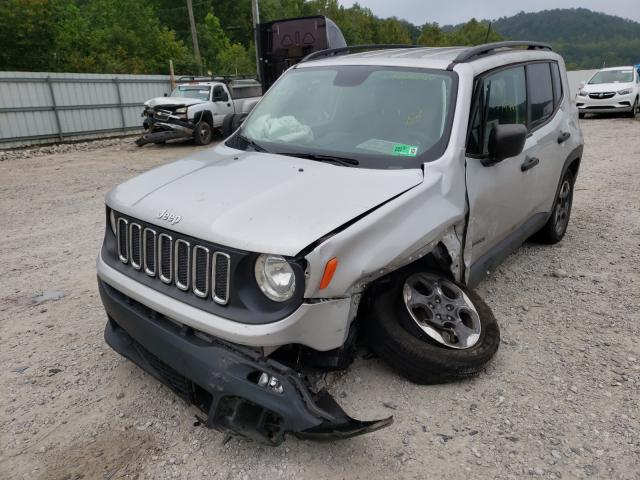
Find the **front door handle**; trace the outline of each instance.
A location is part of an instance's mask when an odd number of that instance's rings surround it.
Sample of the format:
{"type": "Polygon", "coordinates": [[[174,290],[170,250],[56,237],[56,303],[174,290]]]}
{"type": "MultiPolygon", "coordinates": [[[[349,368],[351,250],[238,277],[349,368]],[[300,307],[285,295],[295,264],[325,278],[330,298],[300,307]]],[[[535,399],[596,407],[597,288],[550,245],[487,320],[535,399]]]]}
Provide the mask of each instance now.
{"type": "Polygon", "coordinates": [[[569,139],[571,135],[570,132],[561,132],[557,139],[558,144],[560,144],[564,142],[568,139],[569,139]]]}
{"type": "Polygon", "coordinates": [[[539,159],[535,157],[526,157],[524,162],[521,166],[521,171],[524,172],[534,167],[539,163],[539,159]]]}

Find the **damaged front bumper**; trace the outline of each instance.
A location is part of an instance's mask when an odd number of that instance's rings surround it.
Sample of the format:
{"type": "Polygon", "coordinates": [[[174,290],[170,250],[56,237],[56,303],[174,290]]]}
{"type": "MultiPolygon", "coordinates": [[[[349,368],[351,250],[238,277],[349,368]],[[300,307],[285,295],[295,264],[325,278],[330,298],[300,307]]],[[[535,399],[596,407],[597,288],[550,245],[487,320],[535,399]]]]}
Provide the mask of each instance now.
{"type": "Polygon", "coordinates": [[[206,426],[228,431],[271,445],[280,445],[287,433],[292,433],[301,438],[318,439],[332,439],[347,438],[381,429],[392,423],[392,417],[374,421],[358,421],[348,416],[325,390],[315,394],[309,389],[300,373],[253,350],[219,340],[177,323],[139,303],[98,279],[100,294],[109,318],[105,331],[105,340],[116,351],[132,361],[166,385],[186,401],[197,406],[206,416],[202,421],[206,426]]]}
{"type": "Polygon", "coordinates": [[[157,109],[155,110],[145,110],[142,114],[146,117],[143,123],[143,127],[150,133],[146,133],[136,140],[136,143],[139,147],[149,143],[155,143],[175,139],[184,139],[193,137],[195,125],[191,122],[180,116],[168,110],[157,109]]]}

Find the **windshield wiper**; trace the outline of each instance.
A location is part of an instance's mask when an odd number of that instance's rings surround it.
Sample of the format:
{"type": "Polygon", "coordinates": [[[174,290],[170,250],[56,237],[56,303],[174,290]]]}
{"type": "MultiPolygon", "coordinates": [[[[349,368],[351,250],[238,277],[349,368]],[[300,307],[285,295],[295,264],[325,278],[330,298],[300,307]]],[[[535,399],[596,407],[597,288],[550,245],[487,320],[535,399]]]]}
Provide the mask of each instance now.
{"type": "Polygon", "coordinates": [[[253,140],[247,137],[240,133],[239,133],[236,138],[237,138],[244,142],[248,145],[252,147],[255,151],[260,152],[267,152],[267,150],[253,140]]]}
{"type": "Polygon", "coordinates": [[[296,152],[292,153],[286,152],[276,154],[282,155],[286,155],[323,162],[335,163],[340,165],[347,166],[355,166],[359,165],[359,161],[355,159],[346,157],[342,157],[333,155],[329,155],[309,153],[303,152],[298,153],[296,152]]]}

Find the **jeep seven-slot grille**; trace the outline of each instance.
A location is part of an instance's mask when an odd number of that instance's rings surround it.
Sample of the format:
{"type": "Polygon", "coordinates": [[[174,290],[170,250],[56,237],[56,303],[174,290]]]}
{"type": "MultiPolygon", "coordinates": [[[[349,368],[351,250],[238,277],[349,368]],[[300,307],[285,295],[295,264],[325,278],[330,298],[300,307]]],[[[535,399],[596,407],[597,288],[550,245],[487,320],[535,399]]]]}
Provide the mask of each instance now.
{"type": "Polygon", "coordinates": [[[175,286],[181,290],[192,293],[201,298],[212,298],[217,304],[226,305],[229,299],[230,256],[223,252],[211,252],[209,248],[202,245],[195,244],[174,234],[160,233],[149,227],[144,228],[134,221],[119,216],[117,223],[118,256],[121,262],[129,265],[137,270],[143,270],[148,276],[156,278],[166,284],[175,286]]]}

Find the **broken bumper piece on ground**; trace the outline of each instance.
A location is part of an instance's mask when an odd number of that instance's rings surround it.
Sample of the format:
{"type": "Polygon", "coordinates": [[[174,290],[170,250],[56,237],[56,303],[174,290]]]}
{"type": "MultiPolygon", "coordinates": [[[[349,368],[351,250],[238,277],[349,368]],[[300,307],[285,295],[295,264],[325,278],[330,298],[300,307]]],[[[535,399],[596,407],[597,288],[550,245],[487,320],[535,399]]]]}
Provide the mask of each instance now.
{"type": "Polygon", "coordinates": [[[146,118],[143,123],[143,127],[150,132],[144,134],[135,141],[136,145],[141,146],[151,143],[159,143],[171,140],[192,138],[195,126],[191,123],[180,120],[173,116],[168,116],[166,119],[161,121],[152,117],[146,118]]]}
{"type": "Polygon", "coordinates": [[[99,280],[100,293],[109,318],[105,331],[105,339],[111,347],[165,384],[186,401],[197,406],[207,417],[201,421],[207,426],[228,431],[271,445],[280,445],[288,432],[305,439],[336,439],[347,438],[378,430],[392,424],[392,417],[375,421],[360,421],[349,417],[325,389],[316,394],[309,390],[298,372],[280,363],[264,357],[259,352],[205,336],[188,327],[178,325],[160,314],[133,300],[99,280]]]}

